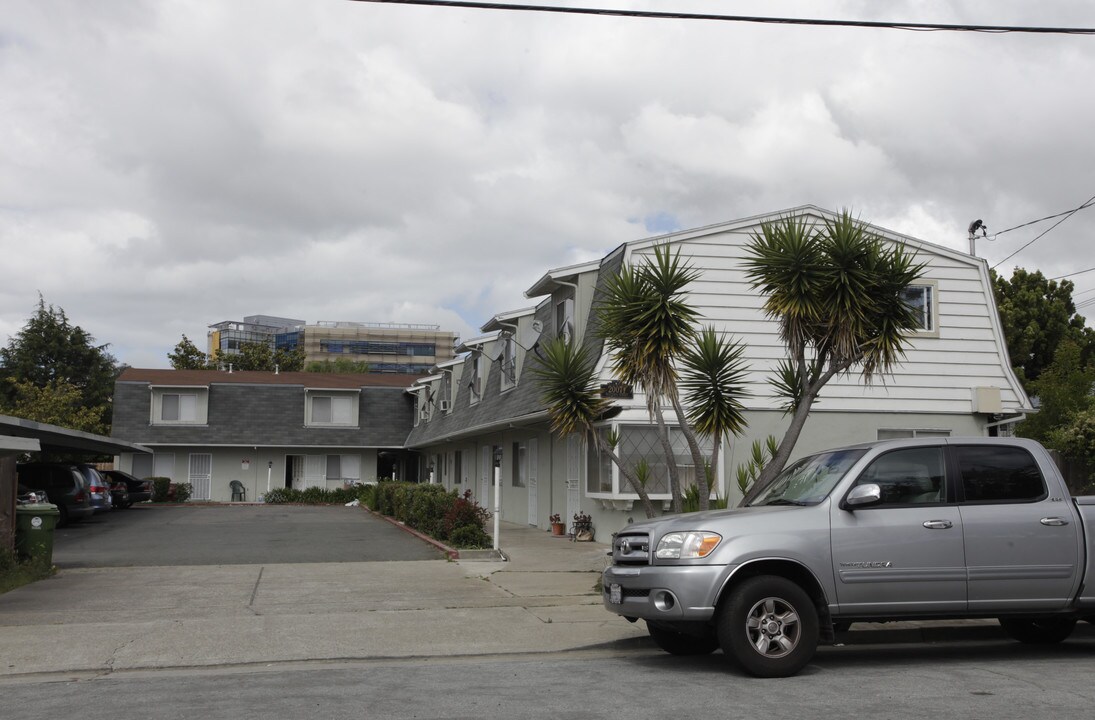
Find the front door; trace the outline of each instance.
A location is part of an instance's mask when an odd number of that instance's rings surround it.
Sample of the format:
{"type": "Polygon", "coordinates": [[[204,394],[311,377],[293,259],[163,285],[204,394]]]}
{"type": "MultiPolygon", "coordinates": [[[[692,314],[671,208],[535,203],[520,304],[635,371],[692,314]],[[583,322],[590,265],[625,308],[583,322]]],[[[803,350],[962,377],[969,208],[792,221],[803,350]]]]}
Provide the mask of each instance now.
{"type": "Polygon", "coordinates": [[[841,509],[839,498],[834,498],[831,509],[831,536],[834,572],[840,614],[869,616],[878,614],[965,611],[967,590],[962,518],[946,480],[943,446],[899,449],[880,456],[860,474],[856,485],[876,483],[882,491],[882,503],[850,510],[841,509]]]}
{"type": "Polygon", "coordinates": [[[211,454],[199,453],[191,453],[189,457],[188,481],[191,485],[192,491],[192,498],[196,500],[211,500],[211,454]]]}
{"type": "Polygon", "coordinates": [[[538,489],[537,484],[538,442],[536,438],[528,440],[527,455],[526,459],[528,466],[527,475],[528,497],[528,524],[534,526],[538,525],[538,489]]]}

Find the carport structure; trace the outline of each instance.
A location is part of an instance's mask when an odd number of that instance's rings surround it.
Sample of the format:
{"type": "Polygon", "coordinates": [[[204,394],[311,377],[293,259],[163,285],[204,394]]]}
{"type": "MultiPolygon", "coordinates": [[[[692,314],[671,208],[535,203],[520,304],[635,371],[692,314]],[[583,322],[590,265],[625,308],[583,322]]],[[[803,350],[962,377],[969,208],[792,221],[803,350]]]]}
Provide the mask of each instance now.
{"type": "Polygon", "coordinates": [[[117,455],[121,453],[151,453],[149,449],[139,445],[99,435],[0,414],[0,551],[10,552],[14,547],[16,487],[16,460],[19,455],[30,452],[78,453],[82,452],[100,455],[117,455]]]}

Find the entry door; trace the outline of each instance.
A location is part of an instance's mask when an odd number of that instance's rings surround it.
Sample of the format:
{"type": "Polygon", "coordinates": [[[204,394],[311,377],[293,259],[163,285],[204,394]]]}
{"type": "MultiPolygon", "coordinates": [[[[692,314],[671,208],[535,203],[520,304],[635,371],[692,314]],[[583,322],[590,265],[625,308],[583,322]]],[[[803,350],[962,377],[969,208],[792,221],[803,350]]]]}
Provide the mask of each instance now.
{"type": "Polygon", "coordinates": [[[538,440],[534,438],[528,441],[527,453],[526,457],[528,465],[527,475],[528,497],[528,524],[534,526],[538,525],[538,491],[537,482],[538,450],[538,440]]]}
{"type": "Polygon", "coordinates": [[[882,491],[882,503],[853,510],[840,509],[840,498],[831,499],[831,537],[837,596],[841,614],[885,614],[893,612],[936,612],[965,611],[967,603],[967,590],[962,517],[946,484],[942,447],[918,447],[893,451],[880,456],[860,474],[856,484],[876,483],[882,491]]]}
{"type": "Polygon", "coordinates": [[[211,500],[211,454],[201,454],[191,453],[189,457],[189,465],[188,480],[192,488],[192,498],[196,500],[211,500]]]}
{"type": "Polygon", "coordinates": [[[304,458],[304,466],[303,489],[310,487],[315,487],[326,488],[326,455],[306,455],[304,458]]]}
{"type": "Polygon", "coordinates": [[[566,514],[562,520],[569,526],[574,516],[581,510],[580,501],[581,441],[576,437],[572,435],[567,438],[567,468],[566,491],[566,514]]]}
{"type": "Polygon", "coordinates": [[[482,507],[487,508],[491,508],[491,496],[490,498],[492,463],[491,450],[490,446],[482,446],[480,454],[479,477],[479,502],[482,507]]]}

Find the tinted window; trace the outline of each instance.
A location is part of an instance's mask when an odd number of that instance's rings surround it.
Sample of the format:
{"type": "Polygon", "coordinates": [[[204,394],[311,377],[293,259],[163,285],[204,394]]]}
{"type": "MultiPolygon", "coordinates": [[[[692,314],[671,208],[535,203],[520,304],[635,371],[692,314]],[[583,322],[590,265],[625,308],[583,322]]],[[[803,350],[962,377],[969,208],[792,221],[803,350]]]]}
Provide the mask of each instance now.
{"type": "Polygon", "coordinates": [[[945,502],[946,498],[944,475],[943,449],[939,447],[919,447],[892,451],[876,459],[857,479],[856,485],[872,483],[879,485],[883,504],[919,504],[945,502]]]}
{"type": "Polygon", "coordinates": [[[1044,481],[1035,460],[1027,451],[1020,448],[993,446],[957,446],[956,451],[966,502],[1010,501],[1014,502],[1041,500],[1046,494],[1044,481]]]}

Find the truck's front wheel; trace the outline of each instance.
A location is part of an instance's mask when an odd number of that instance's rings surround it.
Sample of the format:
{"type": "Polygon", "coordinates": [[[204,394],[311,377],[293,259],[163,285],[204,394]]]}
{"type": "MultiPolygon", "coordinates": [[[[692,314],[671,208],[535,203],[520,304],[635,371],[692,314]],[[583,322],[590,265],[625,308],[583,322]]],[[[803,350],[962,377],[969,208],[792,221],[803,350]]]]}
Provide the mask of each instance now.
{"type": "Polygon", "coordinates": [[[717,633],[722,649],[747,672],[758,677],[787,677],[795,674],[811,660],[818,642],[818,619],[816,609],[810,597],[794,582],[779,576],[759,576],[746,580],[733,591],[727,602],[720,609],[717,622],[717,633]]]}

